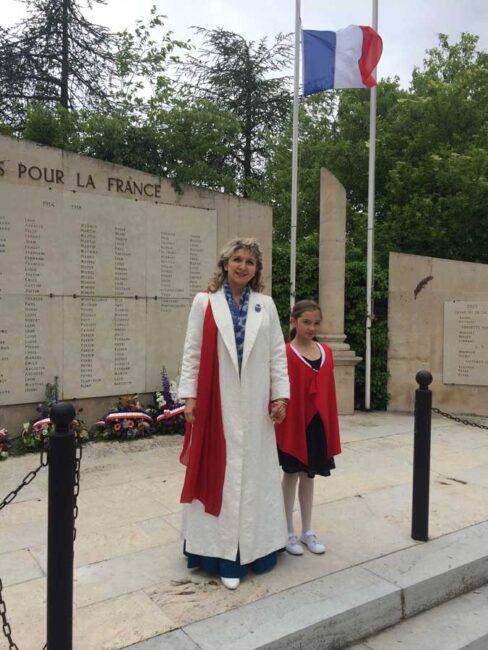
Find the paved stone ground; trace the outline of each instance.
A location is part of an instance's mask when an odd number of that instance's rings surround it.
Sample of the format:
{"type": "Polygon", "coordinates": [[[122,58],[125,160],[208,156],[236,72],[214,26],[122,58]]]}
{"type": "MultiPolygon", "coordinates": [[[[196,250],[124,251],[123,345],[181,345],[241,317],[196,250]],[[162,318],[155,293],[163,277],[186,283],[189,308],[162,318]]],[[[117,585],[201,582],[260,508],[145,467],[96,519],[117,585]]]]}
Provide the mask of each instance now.
{"type": "MultiPolygon", "coordinates": [[[[177,461],[182,438],[174,437],[124,443],[98,443],[84,448],[75,555],[75,650],[114,650],[259,599],[263,597],[417,544],[410,538],[413,440],[413,419],[412,415],[375,412],[341,417],[343,452],[336,460],[337,469],[330,478],[316,478],[314,529],[328,547],[324,556],[305,555],[298,558],[283,554],[275,570],[268,574],[246,578],[236,592],[228,592],[217,580],[196,571],[188,572],[181,554],[179,494],[184,471],[177,461]]],[[[19,495],[16,501],[0,512],[0,573],[15,641],[22,650],[38,650],[44,646],[45,628],[47,469],[19,495]]],[[[432,439],[430,518],[431,539],[488,520],[488,432],[434,417],[432,439]]],[[[16,487],[24,475],[37,464],[37,456],[25,456],[0,463],[0,497],[16,487]]],[[[1,638],[0,650],[8,649],[7,641],[1,638]]]]}

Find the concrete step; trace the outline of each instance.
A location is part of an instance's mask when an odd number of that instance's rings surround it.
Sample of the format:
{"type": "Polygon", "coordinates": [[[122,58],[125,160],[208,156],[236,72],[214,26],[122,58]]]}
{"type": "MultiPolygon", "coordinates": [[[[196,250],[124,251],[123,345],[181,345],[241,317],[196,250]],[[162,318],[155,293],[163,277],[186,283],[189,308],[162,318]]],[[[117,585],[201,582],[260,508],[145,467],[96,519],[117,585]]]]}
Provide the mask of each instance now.
{"type": "Polygon", "coordinates": [[[395,648],[403,650],[488,650],[488,586],[484,586],[466,594],[457,597],[445,603],[404,621],[380,633],[367,638],[360,643],[350,646],[347,650],[391,650],[395,648]]]}
{"type": "MultiPolygon", "coordinates": [[[[458,596],[477,589],[488,582],[488,521],[421,544],[417,544],[395,553],[331,574],[213,617],[196,622],[162,636],[130,646],[131,650],[256,650],[261,649],[272,650],[338,650],[458,596]]],[[[441,646],[429,645],[430,650],[447,650],[441,646]]]]}

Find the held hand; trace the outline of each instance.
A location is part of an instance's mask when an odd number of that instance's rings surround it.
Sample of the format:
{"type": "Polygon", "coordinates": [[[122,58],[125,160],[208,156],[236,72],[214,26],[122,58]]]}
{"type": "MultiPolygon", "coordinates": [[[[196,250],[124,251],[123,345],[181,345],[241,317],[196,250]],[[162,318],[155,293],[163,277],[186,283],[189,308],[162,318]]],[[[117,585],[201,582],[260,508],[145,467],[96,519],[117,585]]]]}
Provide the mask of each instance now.
{"type": "Polygon", "coordinates": [[[186,422],[193,424],[195,419],[196,407],[196,398],[187,398],[185,401],[185,406],[184,413],[186,422]]]}
{"type": "Polygon", "coordinates": [[[272,402],[271,411],[271,419],[276,423],[280,424],[284,419],[286,415],[286,402],[282,400],[277,400],[272,402]]]}

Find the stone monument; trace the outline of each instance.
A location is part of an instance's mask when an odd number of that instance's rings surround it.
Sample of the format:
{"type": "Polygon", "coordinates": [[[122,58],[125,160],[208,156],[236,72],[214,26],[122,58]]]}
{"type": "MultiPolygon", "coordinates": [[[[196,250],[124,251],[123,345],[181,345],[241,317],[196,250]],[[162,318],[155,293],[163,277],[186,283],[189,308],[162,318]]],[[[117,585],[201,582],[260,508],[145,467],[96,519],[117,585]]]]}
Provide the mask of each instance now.
{"type": "Polygon", "coordinates": [[[388,391],[390,396],[388,411],[413,411],[416,385],[415,376],[419,369],[428,369],[432,375],[433,406],[454,414],[488,415],[488,264],[476,263],[391,252],[389,264],[389,297],[388,320],[389,337],[388,360],[388,391]]]}
{"type": "Polygon", "coordinates": [[[334,175],[326,169],[321,169],[320,186],[320,237],[319,260],[319,300],[323,313],[323,317],[319,339],[331,347],[334,355],[335,375],[339,414],[354,414],[354,387],[355,367],[360,359],[345,341],[344,322],[346,218],[346,193],[343,186],[334,175]]]}
{"type": "Polygon", "coordinates": [[[145,173],[26,141],[0,135],[0,424],[15,434],[23,422],[36,416],[32,405],[44,399],[45,385],[58,378],[61,399],[73,401],[76,408],[82,407],[85,423],[90,424],[112,407],[119,394],[150,393],[161,388],[161,372],[164,365],[171,379],[177,379],[189,307],[195,293],[205,288],[216,267],[217,253],[232,236],[254,236],[262,243],[267,291],[271,283],[272,211],[269,206],[202,188],[186,187],[178,193],[168,181],[145,173]]]}

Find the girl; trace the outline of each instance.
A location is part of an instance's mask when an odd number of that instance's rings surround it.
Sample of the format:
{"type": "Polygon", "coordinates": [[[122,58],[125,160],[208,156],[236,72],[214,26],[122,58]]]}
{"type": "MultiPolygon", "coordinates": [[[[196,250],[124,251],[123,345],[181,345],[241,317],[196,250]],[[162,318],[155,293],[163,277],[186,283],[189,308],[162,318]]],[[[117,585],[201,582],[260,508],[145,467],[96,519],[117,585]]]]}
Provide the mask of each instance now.
{"type": "Polygon", "coordinates": [[[291,395],[284,422],[276,425],[279,458],[283,471],[282,485],[288,529],[288,542],[285,550],[294,555],[302,555],[304,551],[303,544],[313,553],[325,553],[325,547],[316,537],[311,526],[314,480],[315,475],[329,476],[331,470],[335,468],[334,456],[341,453],[332,354],[328,346],[315,340],[322,318],[321,309],[317,303],[309,300],[303,300],[296,303],[292,311],[290,341],[286,346],[291,395]],[[297,482],[303,533],[299,537],[295,534],[293,524],[293,511],[297,482]]]}

